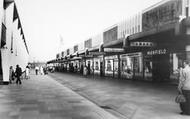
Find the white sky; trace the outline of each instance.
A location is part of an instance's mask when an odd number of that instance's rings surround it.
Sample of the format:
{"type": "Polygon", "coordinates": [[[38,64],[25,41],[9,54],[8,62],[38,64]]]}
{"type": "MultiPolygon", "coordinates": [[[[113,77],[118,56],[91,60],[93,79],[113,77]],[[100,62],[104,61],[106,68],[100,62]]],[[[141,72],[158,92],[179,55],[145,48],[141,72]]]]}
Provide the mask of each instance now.
{"type": "Polygon", "coordinates": [[[60,36],[62,36],[64,43],[63,50],[71,47],[78,43],[79,43],[101,32],[105,29],[125,19],[157,2],[162,0],[16,0],[17,6],[24,32],[26,40],[32,60],[45,61],[55,59],[56,55],[60,50],[60,36]]]}

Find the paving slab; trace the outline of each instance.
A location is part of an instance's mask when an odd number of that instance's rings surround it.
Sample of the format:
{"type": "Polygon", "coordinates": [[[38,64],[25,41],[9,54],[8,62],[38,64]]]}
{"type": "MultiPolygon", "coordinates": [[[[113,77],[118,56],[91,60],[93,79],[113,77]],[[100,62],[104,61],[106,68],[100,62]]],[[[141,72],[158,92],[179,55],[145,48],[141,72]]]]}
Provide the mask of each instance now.
{"type": "Polygon", "coordinates": [[[117,119],[116,117],[111,114],[90,101],[61,84],[50,77],[46,75],[35,75],[31,74],[30,79],[26,80],[22,80],[22,85],[18,85],[14,83],[9,85],[0,85],[0,119],[117,119]]]}
{"type": "Polygon", "coordinates": [[[84,77],[78,74],[60,73],[54,72],[56,73],[50,73],[49,76],[63,84],[65,86],[69,88],[88,99],[91,101],[119,118],[134,119],[190,119],[190,116],[180,115],[180,110],[179,105],[175,103],[175,98],[178,92],[176,86],[164,83],[153,83],[125,80],[114,79],[108,78],[84,77]]]}

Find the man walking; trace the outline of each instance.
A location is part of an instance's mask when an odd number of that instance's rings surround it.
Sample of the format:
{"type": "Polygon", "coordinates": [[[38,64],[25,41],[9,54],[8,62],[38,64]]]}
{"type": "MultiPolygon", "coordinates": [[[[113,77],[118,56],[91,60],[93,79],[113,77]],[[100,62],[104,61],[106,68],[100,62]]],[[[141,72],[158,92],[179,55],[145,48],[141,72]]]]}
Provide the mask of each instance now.
{"type": "Polygon", "coordinates": [[[16,82],[16,84],[19,84],[17,83],[22,84],[21,79],[20,81],[20,77],[22,74],[22,70],[17,63],[16,68],[15,74],[17,79],[16,82]]]}
{"type": "Polygon", "coordinates": [[[37,65],[35,68],[36,75],[38,75],[39,67],[37,65]]]}

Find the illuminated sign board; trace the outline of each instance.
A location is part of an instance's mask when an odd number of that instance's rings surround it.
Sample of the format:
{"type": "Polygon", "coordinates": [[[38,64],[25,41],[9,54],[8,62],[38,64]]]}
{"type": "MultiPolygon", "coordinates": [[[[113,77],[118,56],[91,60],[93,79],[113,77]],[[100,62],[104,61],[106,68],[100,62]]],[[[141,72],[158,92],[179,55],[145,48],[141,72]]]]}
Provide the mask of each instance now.
{"type": "Polygon", "coordinates": [[[150,30],[150,29],[155,28],[166,25],[168,24],[177,22],[179,18],[178,18],[182,11],[182,0],[171,0],[169,1],[164,3],[154,8],[147,11],[148,12],[143,13],[142,18],[142,29],[143,31],[150,30]]]}
{"type": "Polygon", "coordinates": [[[107,53],[103,52],[89,52],[89,55],[105,55],[107,53]]]}
{"type": "Polygon", "coordinates": [[[132,46],[139,47],[151,47],[155,46],[155,43],[151,42],[132,42],[131,41],[130,46],[134,47],[132,46]]]}
{"type": "Polygon", "coordinates": [[[159,49],[155,50],[147,51],[147,55],[160,55],[168,53],[167,52],[167,50],[165,49],[159,49]]]}
{"type": "Polygon", "coordinates": [[[109,52],[118,53],[116,52],[120,53],[118,52],[124,52],[126,51],[122,48],[104,48],[104,52],[109,52]]]}

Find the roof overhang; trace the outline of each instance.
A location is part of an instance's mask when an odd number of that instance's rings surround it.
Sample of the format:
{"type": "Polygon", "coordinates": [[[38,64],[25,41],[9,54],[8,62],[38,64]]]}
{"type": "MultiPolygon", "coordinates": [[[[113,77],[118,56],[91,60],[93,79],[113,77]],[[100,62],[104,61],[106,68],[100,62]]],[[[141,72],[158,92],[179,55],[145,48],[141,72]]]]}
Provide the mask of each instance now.
{"type": "Polygon", "coordinates": [[[12,2],[13,4],[14,0],[4,0],[4,6],[3,6],[5,10],[12,2]]]}
{"type": "MultiPolygon", "coordinates": [[[[13,23],[16,19],[19,19],[19,15],[17,9],[16,5],[14,4],[13,19],[13,23]]],[[[20,21],[21,20],[19,20],[19,21],[20,21]]]]}
{"type": "Polygon", "coordinates": [[[83,58],[81,57],[74,57],[68,60],[71,60],[69,61],[81,60],[83,58]]]}
{"type": "Polygon", "coordinates": [[[85,54],[85,50],[80,50],[82,51],[78,51],[79,55],[81,54],[85,54]]]}
{"type": "Polygon", "coordinates": [[[99,47],[96,47],[88,49],[89,52],[92,52],[99,51],[99,47]]]}
{"type": "Polygon", "coordinates": [[[117,39],[119,40],[115,40],[108,43],[103,44],[103,47],[106,48],[119,48],[123,47],[123,39],[117,39]]]}

